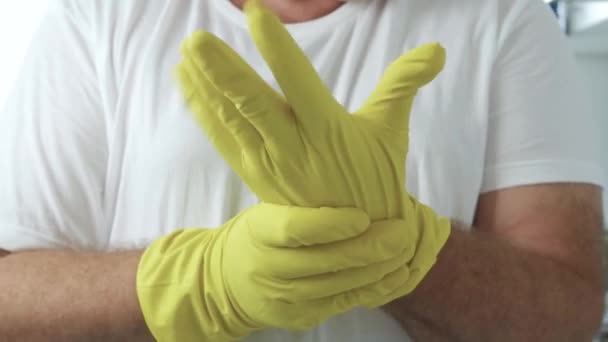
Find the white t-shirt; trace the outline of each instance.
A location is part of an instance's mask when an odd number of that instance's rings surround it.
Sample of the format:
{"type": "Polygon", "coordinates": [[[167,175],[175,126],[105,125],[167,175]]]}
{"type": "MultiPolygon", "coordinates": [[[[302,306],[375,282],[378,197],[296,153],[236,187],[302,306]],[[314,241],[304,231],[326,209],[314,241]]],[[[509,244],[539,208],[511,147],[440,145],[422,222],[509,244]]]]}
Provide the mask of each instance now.
{"type": "MultiPolygon", "coordinates": [[[[202,29],[215,33],[242,55],[275,88],[276,84],[248,34],[244,15],[226,0],[134,0],[130,1],[56,0],[38,31],[18,81],[0,118],[0,249],[19,250],[30,248],[73,248],[91,250],[142,249],[156,239],[182,227],[215,227],[258,201],[216,152],[192,118],[173,79],[172,70],[180,59],[179,45],[192,31],[202,29]]],[[[448,49],[447,67],[435,82],[421,90],[412,109],[410,150],[407,163],[407,190],[440,213],[472,224],[479,193],[530,183],[573,181],[602,184],[602,171],[598,164],[596,124],[580,92],[574,62],[552,14],[541,1],[521,0],[361,0],[349,2],[324,18],[288,26],[338,100],[354,112],[366,99],[390,62],[408,50],[428,42],[439,41],[448,49]]],[[[385,341],[405,341],[407,335],[393,319],[380,311],[360,309],[335,318],[314,331],[298,334],[273,329],[256,334],[247,341],[385,341]]]]}

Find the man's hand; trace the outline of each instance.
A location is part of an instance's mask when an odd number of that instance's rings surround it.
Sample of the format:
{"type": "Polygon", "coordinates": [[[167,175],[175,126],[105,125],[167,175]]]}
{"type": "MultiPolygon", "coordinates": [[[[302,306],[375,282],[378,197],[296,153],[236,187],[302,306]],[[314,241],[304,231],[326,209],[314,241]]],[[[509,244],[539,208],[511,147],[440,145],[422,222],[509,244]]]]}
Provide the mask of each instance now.
{"type": "Polygon", "coordinates": [[[317,209],[261,204],[245,211],[216,230],[194,229],[178,231],[154,243],[142,257],[138,274],[138,294],[147,323],[156,338],[162,342],[223,341],[240,339],[259,329],[269,328],[308,329],[331,317],[359,306],[376,307],[395,299],[410,277],[408,264],[414,252],[415,239],[402,230],[403,221],[397,220],[379,221],[369,226],[369,218],[362,210],[325,208],[317,209]]]}
{"type": "Polygon", "coordinates": [[[446,51],[438,44],[430,44],[416,49],[401,57],[389,67],[382,81],[363,107],[352,116],[332,96],[304,54],[276,17],[250,0],[245,9],[250,21],[249,27],[254,40],[286,96],[277,93],[240,57],[222,41],[209,33],[195,32],[182,46],[183,61],[178,67],[177,73],[196,118],[217,149],[246,184],[265,202],[306,207],[357,207],[367,212],[372,220],[403,217],[408,196],[404,195],[409,116],[413,101],[418,89],[432,80],[443,69],[446,51]]]}
{"type": "Polygon", "coordinates": [[[402,287],[397,296],[405,295],[415,288],[431,267],[451,231],[448,219],[438,217],[432,209],[423,205],[405,192],[405,168],[408,145],[409,114],[414,96],[419,87],[431,81],[444,66],[445,51],[437,44],[426,45],[405,55],[390,66],[383,80],[360,111],[352,116],[335,101],[304,54],[277,18],[260,6],[257,1],[250,1],[246,7],[251,33],[258,48],[268,63],[285,94],[286,99],[273,90],[231,49],[219,39],[208,33],[196,32],[182,46],[183,60],[177,70],[186,96],[200,124],[216,148],[257,196],[265,202],[310,207],[357,207],[368,213],[372,221],[390,218],[404,218],[406,223],[400,228],[413,239],[408,243],[417,245],[411,264],[411,276],[407,285],[402,287]]]}

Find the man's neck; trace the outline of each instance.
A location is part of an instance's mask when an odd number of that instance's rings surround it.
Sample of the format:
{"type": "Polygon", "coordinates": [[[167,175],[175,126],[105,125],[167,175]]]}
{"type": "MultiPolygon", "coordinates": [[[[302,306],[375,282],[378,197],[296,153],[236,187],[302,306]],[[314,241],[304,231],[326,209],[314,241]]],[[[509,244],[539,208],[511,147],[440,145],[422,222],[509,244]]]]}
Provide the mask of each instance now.
{"type": "MultiPolygon", "coordinates": [[[[325,16],[340,7],[344,3],[338,0],[262,0],[263,3],[271,10],[278,15],[281,20],[285,23],[295,23],[308,21],[325,16]]],[[[247,0],[231,0],[233,4],[242,9],[243,6],[247,0]]]]}

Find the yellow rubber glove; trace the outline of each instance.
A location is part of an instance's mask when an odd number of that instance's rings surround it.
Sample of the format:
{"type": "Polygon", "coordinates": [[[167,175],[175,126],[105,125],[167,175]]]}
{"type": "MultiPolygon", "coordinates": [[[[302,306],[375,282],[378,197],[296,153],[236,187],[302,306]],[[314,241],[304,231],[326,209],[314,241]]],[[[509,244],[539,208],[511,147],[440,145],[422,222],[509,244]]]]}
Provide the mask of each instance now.
{"type": "Polygon", "coordinates": [[[365,210],[373,221],[388,218],[404,218],[407,223],[402,229],[417,231],[418,240],[408,242],[417,247],[417,252],[410,265],[413,276],[400,295],[408,294],[422,279],[434,263],[450,232],[450,222],[419,202],[405,191],[405,169],[408,146],[409,114],[418,89],[433,79],[443,69],[446,51],[438,44],[429,44],[409,52],[390,65],[379,85],[360,110],[351,115],[333,98],[304,54],[277,18],[261,6],[258,1],[248,1],[245,9],[252,37],[283,91],[284,96],[273,90],[255,71],[221,40],[209,33],[197,31],[181,45],[183,59],[176,71],[191,109],[212,143],[235,171],[259,198],[266,202],[307,207],[356,207],[365,210]]]}
{"type": "Polygon", "coordinates": [[[146,322],[158,342],[230,341],[240,339],[259,329],[269,328],[308,329],[333,316],[361,305],[375,306],[385,302],[385,297],[403,287],[410,274],[406,264],[413,254],[413,249],[407,250],[405,240],[417,238],[406,234],[401,229],[403,222],[396,220],[387,220],[370,225],[369,217],[362,210],[351,208],[336,209],[330,208],[312,209],[266,204],[261,204],[243,212],[216,230],[196,229],[180,230],[152,244],[145,252],[139,266],[137,278],[137,292],[146,322]]]}
{"type": "Polygon", "coordinates": [[[274,91],[256,72],[222,41],[210,33],[196,31],[182,46],[183,61],[178,67],[179,76],[197,120],[221,154],[256,195],[266,202],[311,207],[325,206],[336,207],[356,207],[364,209],[373,220],[403,216],[406,159],[408,148],[408,125],[410,109],[418,89],[430,81],[442,70],[445,59],[444,49],[438,44],[430,44],[414,50],[400,58],[390,66],[380,84],[362,108],[352,116],[335,100],[303,53],[277,18],[254,1],[248,1],[245,10],[249,18],[249,27],[254,40],[271,69],[285,96],[274,91]]]}

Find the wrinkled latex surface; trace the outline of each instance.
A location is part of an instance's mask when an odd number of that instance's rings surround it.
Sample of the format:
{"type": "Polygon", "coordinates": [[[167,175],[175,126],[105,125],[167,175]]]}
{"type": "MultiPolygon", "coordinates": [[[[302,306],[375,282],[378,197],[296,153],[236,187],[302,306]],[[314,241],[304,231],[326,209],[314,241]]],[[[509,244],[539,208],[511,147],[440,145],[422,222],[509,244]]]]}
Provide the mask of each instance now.
{"type": "Polygon", "coordinates": [[[354,208],[304,208],[265,204],[261,204],[243,212],[216,230],[192,229],[181,230],[159,240],[146,250],[139,265],[137,280],[137,292],[146,322],[156,339],[161,342],[228,341],[240,339],[259,329],[275,327],[298,330],[309,329],[329,318],[359,306],[373,307],[384,304],[402,290],[410,277],[408,263],[415,251],[405,242],[416,238],[403,233],[401,220],[384,220],[371,224],[365,212],[354,208]]]}

